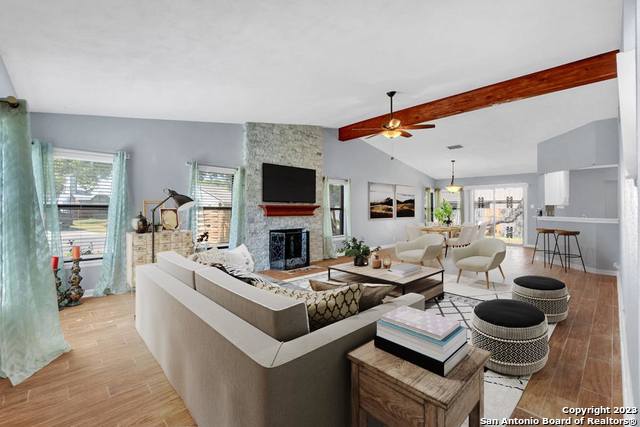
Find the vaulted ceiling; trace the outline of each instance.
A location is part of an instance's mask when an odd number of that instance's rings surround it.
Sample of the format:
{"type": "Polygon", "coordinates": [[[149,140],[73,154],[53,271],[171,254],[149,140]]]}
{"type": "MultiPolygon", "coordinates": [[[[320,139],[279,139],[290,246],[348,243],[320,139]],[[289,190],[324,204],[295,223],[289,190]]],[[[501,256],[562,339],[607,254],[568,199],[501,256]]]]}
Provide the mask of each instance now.
{"type": "MultiPolygon", "coordinates": [[[[336,0],[311,2],[228,0],[224,1],[114,0],[91,2],[80,0],[0,0],[0,50],[18,95],[29,100],[32,111],[239,123],[250,121],[309,124],[337,127],[386,112],[385,91],[395,89],[398,109],[619,48],[621,32],[621,0],[508,0],[443,2],[436,0],[410,0],[399,2],[376,0],[336,0]]],[[[523,101],[442,120],[436,132],[429,134],[441,141],[463,138],[481,143],[509,139],[526,130],[538,137],[568,130],[576,124],[609,114],[594,108],[579,114],[563,108],[568,104],[596,103],[615,92],[606,89],[578,90],[539,100],[523,101]],[[513,117],[525,117],[528,127],[514,126],[513,117]],[[556,113],[550,118],[545,113],[551,110],[556,113]]],[[[419,167],[439,177],[443,171],[419,167]]],[[[373,145],[384,150],[383,143],[371,141],[373,145]]],[[[426,156],[412,164],[430,162],[426,156]]]]}

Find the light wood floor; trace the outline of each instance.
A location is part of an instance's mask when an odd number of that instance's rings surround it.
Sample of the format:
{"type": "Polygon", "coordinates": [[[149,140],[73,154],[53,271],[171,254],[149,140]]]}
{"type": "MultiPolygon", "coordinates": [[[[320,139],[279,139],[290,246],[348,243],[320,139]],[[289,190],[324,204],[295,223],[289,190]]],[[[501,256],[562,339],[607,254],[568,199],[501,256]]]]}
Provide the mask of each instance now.
{"type": "MultiPolygon", "coordinates": [[[[124,295],[88,299],[80,306],[63,310],[60,314],[65,336],[73,349],[15,388],[6,380],[0,380],[0,426],[120,426],[139,425],[162,426],[186,426],[195,425],[184,405],[135,331],[133,319],[134,296],[124,295]]],[[[619,335],[615,278],[571,270],[566,274],[556,268],[551,272],[544,270],[541,263],[530,264],[531,250],[510,246],[507,259],[503,264],[508,280],[523,274],[543,274],[557,277],[568,284],[572,296],[569,318],[558,325],[552,337],[549,361],[544,369],[533,376],[513,416],[561,417],[561,406],[622,405],[619,335]]],[[[272,274],[284,279],[314,272],[307,271],[290,274],[280,272],[272,274]]],[[[444,265],[448,273],[456,273],[449,256],[444,265]]],[[[348,259],[317,263],[321,267],[348,259]]],[[[491,280],[502,280],[497,273],[492,273],[491,280]]]]}

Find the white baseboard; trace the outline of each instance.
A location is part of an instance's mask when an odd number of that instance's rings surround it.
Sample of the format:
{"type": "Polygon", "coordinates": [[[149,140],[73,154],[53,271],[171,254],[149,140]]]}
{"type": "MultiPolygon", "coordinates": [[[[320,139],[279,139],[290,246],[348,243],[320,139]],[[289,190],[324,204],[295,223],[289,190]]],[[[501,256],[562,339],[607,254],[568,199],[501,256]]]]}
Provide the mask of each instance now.
{"type": "Polygon", "coordinates": [[[622,380],[623,405],[627,407],[633,407],[637,406],[633,394],[633,390],[631,386],[628,354],[626,344],[626,329],[622,296],[621,281],[619,273],[616,274],[618,299],[618,315],[620,335],[621,370],[622,380]]]}
{"type": "MultiPolygon", "coordinates": [[[[597,274],[613,276],[617,276],[619,270],[613,269],[614,270],[601,269],[589,266],[590,265],[585,265],[587,272],[597,274]]],[[[579,259],[570,260],[570,265],[572,269],[582,270],[582,264],[579,259]]],[[[535,259],[539,262],[543,262],[542,255],[540,252],[540,254],[536,254],[535,259]]],[[[560,268],[561,265],[559,261],[554,260],[554,267],[558,266],[560,268]]]]}

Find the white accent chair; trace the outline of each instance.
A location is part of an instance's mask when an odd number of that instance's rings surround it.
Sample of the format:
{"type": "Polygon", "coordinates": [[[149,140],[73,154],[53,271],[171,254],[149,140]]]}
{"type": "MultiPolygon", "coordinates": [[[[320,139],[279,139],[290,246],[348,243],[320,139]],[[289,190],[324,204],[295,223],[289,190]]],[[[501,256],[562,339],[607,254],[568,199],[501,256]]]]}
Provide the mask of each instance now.
{"type": "Polygon", "coordinates": [[[462,271],[484,272],[487,289],[489,288],[489,278],[488,271],[498,268],[504,280],[505,276],[500,265],[505,258],[506,254],[506,246],[504,242],[498,239],[492,238],[482,238],[465,247],[459,248],[455,248],[452,253],[455,264],[459,271],[457,278],[457,284],[459,282],[462,271]]]}
{"type": "Polygon", "coordinates": [[[405,229],[406,233],[407,241],[411,241],[416,239],[420,237],[424,233],[422,230],[423,225],[414,223],[409,223],[411,224],[407,224],[405,229]]]}
{"type": "Polygon", "coordinates": [[[419,263],[423,265],[427,262],[436,260],[442,268],[444,268],[440,258],[444,241],[444,237],[439,234],[424,234],[416,239],[406,242],[398,242],[395,247],[396,257],[404,262],[419,263]]]}
{"type": "Polygon", "coordinates": [[[446,239],[445,258],[447,255],[449,247],[455,248],[456,247],[463,247],[469,245],[473,240],[477,233],[478,226],[472,224],[463,224],[460,232],[458,236],[446,239]]]}

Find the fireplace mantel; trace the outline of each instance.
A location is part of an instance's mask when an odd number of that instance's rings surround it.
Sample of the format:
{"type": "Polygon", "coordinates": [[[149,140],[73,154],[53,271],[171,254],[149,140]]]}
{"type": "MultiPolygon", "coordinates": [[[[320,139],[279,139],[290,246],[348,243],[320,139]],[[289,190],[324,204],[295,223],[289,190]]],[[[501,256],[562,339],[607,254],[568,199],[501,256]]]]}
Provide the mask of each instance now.
{"type": "Polygon", "coordinates": [[[272,216],[313,216],[316,209],[320,207],[319,205],[309,204],[263,204],[259,206],[263,209],[265,216],[269,217],[272,216]]]}

